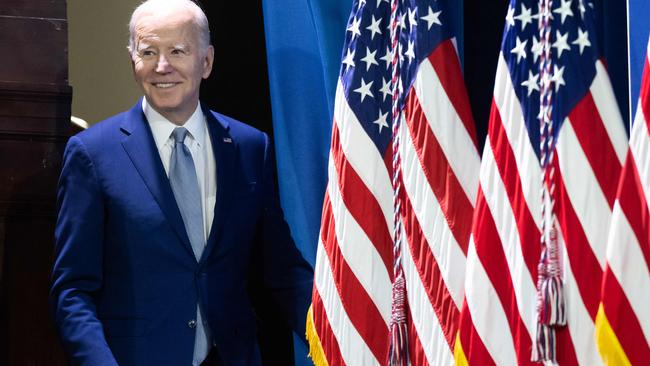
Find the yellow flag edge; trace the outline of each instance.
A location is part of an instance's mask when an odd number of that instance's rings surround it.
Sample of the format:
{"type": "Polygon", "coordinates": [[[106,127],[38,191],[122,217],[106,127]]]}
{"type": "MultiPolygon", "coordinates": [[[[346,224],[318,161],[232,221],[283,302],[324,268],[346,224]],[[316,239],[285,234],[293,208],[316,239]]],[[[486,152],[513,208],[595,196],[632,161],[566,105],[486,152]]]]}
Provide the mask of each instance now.
{"type": "Polygon", "coordinates": [[[329,366],[329,365],[322,347],[321,341],[315,328],[315,325],[313,319],[312,306],[310,305],[307,315],[306,324],[306,337],[309,343],[309,356],[313,361],[315,366],[329,366]]]}
{"type": "Polygon", "coordinates": [[[606,365],[617,365],[615,366],[631,365],[619,341],[608,320],[604,310],[603,304],[601,301],[597,314],[595,324],[595,336],[598,349],[602,359],[606,365]]]}
{"type": "Polygon", "coordinates": [[[460,330],[458,330],[456,334],[456,336],[454,344],[454,353],[455,365],[458,366],[469,366],[469,365],[460,340],[460,330]]]}

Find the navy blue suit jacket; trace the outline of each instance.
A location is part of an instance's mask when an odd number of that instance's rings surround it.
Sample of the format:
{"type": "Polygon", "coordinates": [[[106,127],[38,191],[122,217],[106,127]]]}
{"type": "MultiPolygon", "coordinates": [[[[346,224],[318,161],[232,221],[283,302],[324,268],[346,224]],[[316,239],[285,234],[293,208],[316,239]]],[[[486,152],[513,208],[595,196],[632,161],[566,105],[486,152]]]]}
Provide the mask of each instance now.
{"type": "Polygon", "coordinates": [[[263,133],[238,121],[203,108],[214,151],[217,168],[217,195],[213,225],[202,258],[197,263],[150,129],[139,102],[130,110],[112,117],[71,138],[67,145],[58,190],[58,219],[56,227],[56,254],[51,292],[51,304],[57,326],[72,364],[93,366],[112,365],[191,365],[195,330],[190,322],[196,317],[197,302],[201,303],[222,361],[228,365],[255,365],[261,362],[256,337],[256,319],[247,290],[251,263],[254,256],[261,256],[260,267],[254,271],[262,274],[265,287],[270,290],[290,325],[300,334],[304,334],[304,321],[311,294],[312,270],[296,249],[281,211],[274,184],[275,167],[268,137],[263,133]]]}

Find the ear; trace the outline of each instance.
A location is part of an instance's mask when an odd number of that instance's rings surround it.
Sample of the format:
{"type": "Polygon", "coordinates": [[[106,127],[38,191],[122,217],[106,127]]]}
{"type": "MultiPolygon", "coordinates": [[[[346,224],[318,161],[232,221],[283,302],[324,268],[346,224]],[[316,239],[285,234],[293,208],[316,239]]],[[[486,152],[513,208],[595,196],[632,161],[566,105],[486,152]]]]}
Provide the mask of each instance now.
{"type": "Polygon", "coordinates": [[[211,72],[213,64],[214,56],[214,47],[211,45],[209,45],[206,51],[205,58],[204,56],[203,63],[203,71],[202,78],[206,80],[209,76],[211,72]]]}
{"type": "Polygon", "coordinates": [[[131,51],[128,51],[128,55],[131,66],[132,72],[135,77],[136,70],[135,72],[135,61],[133,55],[131,51]]]}

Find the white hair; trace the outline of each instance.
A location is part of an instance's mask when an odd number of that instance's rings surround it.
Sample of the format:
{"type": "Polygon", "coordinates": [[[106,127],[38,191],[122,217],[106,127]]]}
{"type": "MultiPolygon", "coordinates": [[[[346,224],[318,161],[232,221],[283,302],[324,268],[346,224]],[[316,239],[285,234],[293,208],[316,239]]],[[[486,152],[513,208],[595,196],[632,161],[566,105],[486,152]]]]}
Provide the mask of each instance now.
{"type": "Polygon", "coordinates": [[[142,13],[151,13],[165,9],[176,9],[179,7],[183,7],[191,12],[193,17],[193,21],[199,30],[199,40],[201,49],[206,51],[210,43],[210,33],[208,19],[203,11],[194,1],[188,0],[146,0],[139,5],[132,13],[129,23],[129,39],[127,48],[133,58],[136,47],[135,43],[136,31],[135,29],[138,19],[142,13]]]}

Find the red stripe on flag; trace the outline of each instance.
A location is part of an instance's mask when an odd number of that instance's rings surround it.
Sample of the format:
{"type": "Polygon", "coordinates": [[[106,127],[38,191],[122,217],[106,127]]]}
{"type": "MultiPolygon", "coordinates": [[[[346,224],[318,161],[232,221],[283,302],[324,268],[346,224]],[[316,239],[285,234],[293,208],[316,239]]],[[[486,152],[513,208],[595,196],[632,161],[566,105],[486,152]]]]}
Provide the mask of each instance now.
{"type": "Polygon", "coordinates": [[[566,366],[570,366],[579,365],[575,351],[575,349],[568,326],[563,326],[555,329],[556,333],[556,341],[557,345],[556,347],[557,359],[558,365],[566,366]]]}
{"type": "Polygon", "coordinates": [[[330,366],[346,365],[342,357],[338,343],[333,333],[326,314],[320,295],[314,286],[312,297],[312,312],[314,323],[323,351],[330,366]]]}
{"type": "MultiPolygon", "coordinates": [[[[496,163],[513,211],[517,226],[521,247],[522,255],[532,279],[537,279],[537,267],[541,253],[540,242],[540,232],[530,211],[524,195],[520,176],[517,168],[515,156],[508,140],[498,108],[493,99],[491,111],[488,136],[496,163]]],[[[523,177],[523,179],[539,179],[536,177],[523,177]]]]}
{"type": "MultiPolygon", "coordinates": [[[[409,316],[407,317],[408,337],[408,347],[409,357],[411,365],[415,365],[420,366],[429,365],[423,348],[419,337],[411,317],[409,316]]],[[[408,303],[406,313],[410,314],[408,303]]]]}
{"type": "Polygon", "coordinates": [[[467,304],[466,300],[464,300],[460,317],[460,332],[459,336],[461,345],[469,365],[486,366],[496,365],[475,329],[473,323],[467,304]]]}
{"type": "Polygon", "coordinates": [[[462,251],[466,256],[471,230],[471,217],[473,210],[472,204],[466,194],[451,167],[436,137],[431,130],[416,94],[411,91],[407,98],[404,112],[409,131],[423,171],[432,190],[436,196],[451,232],[462,251]]]}
{"type": "MultiPolygon", "coordinates": [[[[646,125],[650,126],[650,67],[648,58],[646,57],[643,74],[640,93],[640,105],[642,109],[646,125]]],[[[649,126],[648,130],[650,130],[649,126]]]]}
{"type": "Polygon", "coordinates": [[[450,349],[453,350],[454,339],[458,328],[458,323],[459,312],[447,287],[442,276],[438,265],[421,228],[412,206],[410,199],[402,189],[403,219],[404,231],[408,242],[412,257],[426,292],[428,298],[436,314],[439,323],[450,349]]]}
{"type": "Polygon", "coordinates": [[[531,337],[520,316],[511,275],[496,227],[481,187],[478,192],[475,216],[477,219],[474,224],[474,238],[478,257],[486,272],[498,296],[507,319],[513,338],[518,365],[535,365],[530,361],[532,348],[531,337]]]}
{"type": "Polygon", "coordinates": [[[476,149],[478,149],[477,139],[475,129],[475,124],[469,103],[469,98],[464,84],[462,72],[456,51],[451,38],[440,43],[436,49],[428,57],[449,99],[474,143],[476,149]]]}
{"type": "Polygon", "coordinates": [[[620,206],[628,221],[634,233],[644,257],[646,265],[650,268],[650,215],[646,198],[644,194],[643,187],[638,172],[636,163],[632,154],[628,151],[627,159],[628,159],[623,171],[619,187],[618,196],[620,206]]]}
{"type": "Polygon", "coordinates": [[[618,178],[622,167],[597,108],[593,99],[591,93],[587,93],[578,103],[574,108],[569,115],[570,122],[575,132],[577,138],[585,155],[604,194],[611,209],[615,201],[618,178]]]}
{"type": "Polygon", "coordinates": [[[376,199],[347,160],[340,145],[340,137],[337,123],[334,123],[332,138],[331,152],[338,177],[338,184],[341,196],[348,210],[366,234],[377,250],[392,280],[393,275],[392,266],[392,237],[387,225],[382,211],[376,199]]]}
{"type": "Polygon", "coordinates": [[[632,365],[641,365],[650,360],[650,349],[644,335],[643,331],[627,298],[627,297],[616,278],[608,266],[606,269],[605,276],[602,287],[603,294],[606,294],[602,300],[605,313],[608,320],[613,330],[625,353],[632,365]]]}
{"type": "Polygon", "coordinates": [[[557,217],[564,239],[565,245],[568,255],[568,261],[570,266],[583,302],[593,322],[598,309],[600,298],[600,287],[593,285],[602,279],[602,270],[598,261],[594,254],[585,234],[584,229],[574,210],[564,183],[557,158],[557,154],[554,154],[553,164],[557,175],[556,184],[557,198],[556,211],[557,217]]]}
{"type": "Polygon", "coordinates": [[[321,236],[324,248],[328,256],[335,283],[343,306],[349,318],[363,339],[367,344],[377,360],[385,360],[387,356],[389,331],[385,322],[376,306],[350,268],[340,250],[335,231],[335,225],[329,193],[325,194],[323,221],[321,225],[321,236]]]}

